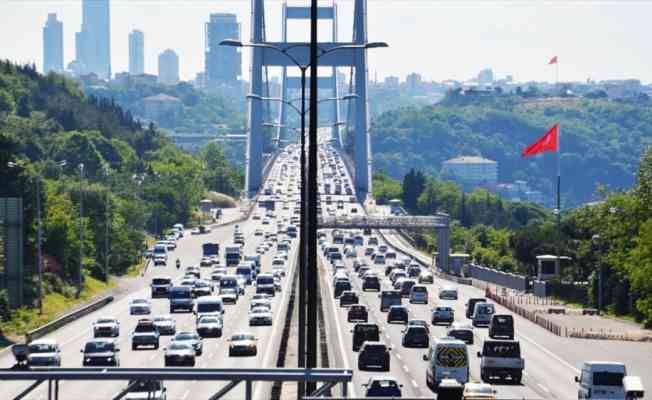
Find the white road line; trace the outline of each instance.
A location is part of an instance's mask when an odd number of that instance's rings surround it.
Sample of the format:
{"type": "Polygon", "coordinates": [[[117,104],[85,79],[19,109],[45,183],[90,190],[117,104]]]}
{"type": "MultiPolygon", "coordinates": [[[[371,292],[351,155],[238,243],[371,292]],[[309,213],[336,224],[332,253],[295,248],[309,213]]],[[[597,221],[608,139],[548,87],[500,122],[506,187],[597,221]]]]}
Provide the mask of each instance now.
{"type": "Polygon", "coordinates": [[[408,366],[404,364],[403,366],[403,370],[404,370],[406,374],[409,374],[409,370],[408,366]]]}
{"type": "Polygon", "coordinates": [[[186,390],[182,396],[182,399],[185,400],[189,395],[190,394],[190,390],[186,390]]]}
{"type": "Polygon", "coordinates": [[[412,379],[411,382],[411,383],[414,388],[418,388],[418,382],[417,384],[416,380],[412,379]]]}
{"type": "Polygon", "coordinates": [[[401,360],[402,358],[402,357],[399,353],[395,353],[397,354],[395,355],[397,359],[401,360]]]}
{"type": "Polygon", "coordinates": [[[158,355],[159,354],[155,353],[153,355],[149,357],[149,360],[152,361],[156,359],[158,355]]]}
{"type": "Polygon", "coordinates": [[[573,366],[569,363],[558,356],[543,346],[539,344],[530,338],[523,335],[519,331],[518,337],[524,339],[532,344],[548,355],[553,358],[559,362],[563,365],[572,370],[575,374],[579,374],[580,370],[573,366]]]}
{"type": "Polygon", "coordinates": [[[547,393],[550,393],[550,390],[545,386],[540,383],[537,383],[537,386],[541,389],[547,393]]]}

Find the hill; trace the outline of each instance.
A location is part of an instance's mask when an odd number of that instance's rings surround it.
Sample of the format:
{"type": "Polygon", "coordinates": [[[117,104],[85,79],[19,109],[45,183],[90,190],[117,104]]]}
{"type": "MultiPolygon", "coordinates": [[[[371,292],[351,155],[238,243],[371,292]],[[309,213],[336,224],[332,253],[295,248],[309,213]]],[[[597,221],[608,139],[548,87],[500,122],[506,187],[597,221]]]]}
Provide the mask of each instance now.
{"type": "Polygon", "coordinates": [[[631,187],[639,160],[645,148],[652,143],[652,103],[647,98],[629,102],[618,102],[605,99],[527,97],[515,95],[466,96],[451,92],[441,103],[420,108],[410,107],[385,112],[373,121],[371,133],[374,168],[398,179],[413,167],[433,176],[439,175],[443,161],[461,155],[480,155],[499,162],[499,182],[527,181],[532,187],[552,195],[556,173],[556,157],[550,153],[522,160],[521,150],[545,132],[553,123],[561,123],[561,156],[562,188],[564,207],[569,207],[597,199],[599,184],[615,190],[631,187]]]}

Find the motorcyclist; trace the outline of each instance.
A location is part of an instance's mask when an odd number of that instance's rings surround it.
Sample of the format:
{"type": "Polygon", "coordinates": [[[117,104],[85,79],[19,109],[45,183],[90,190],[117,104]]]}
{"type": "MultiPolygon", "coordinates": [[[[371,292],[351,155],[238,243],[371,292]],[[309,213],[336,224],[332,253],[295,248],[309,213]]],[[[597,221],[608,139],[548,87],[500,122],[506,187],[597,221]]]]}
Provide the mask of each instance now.
{"type": "Polygon", "coordinates": [[[180,259],[178,257],[176,260],[176,268],[179,269],[181,265],[180,259]]]}

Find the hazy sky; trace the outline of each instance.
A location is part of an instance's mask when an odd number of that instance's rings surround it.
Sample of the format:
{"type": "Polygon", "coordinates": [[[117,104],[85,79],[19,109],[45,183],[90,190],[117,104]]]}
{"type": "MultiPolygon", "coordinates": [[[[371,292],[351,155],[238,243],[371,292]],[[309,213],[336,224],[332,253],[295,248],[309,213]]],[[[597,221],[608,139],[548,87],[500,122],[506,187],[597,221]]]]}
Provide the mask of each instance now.
{"type": "MultiPolygon", "coordinates": [[[[441,80],[452,79],[464,80],[474,76],[482,68],[491,67],[499,78],[511,73],[517,81],[554,80],[554,69],[546,65],[551,56],[559,55],[559,80],[569,80],[638,78],[647,83],[652,82],[652,1],[580,1],[576,0],[562,1],[506,1],[368,0],[368,31],[370,41],[387,41],[390,48],[370,51],[369,66],[370,78],[394,75],[404,78],[409,72],[419,72],[427,79],[441,80]]],[[[249,39],[250,0],[111,0],[111,47],[113,72],[125,71],[128,66],[128,32],[136,27],[145,33],[146,73],[157,73],[157,55],[168,47],[179,53],[182,79],[191,79],[203,69],[203,27],[212,12],[235,12],[242,24],[243,41],[249,39]]],[[[81,26],[81,0],[0,0],[0,57],[22,62],[34,62],[42,69],[42,28],[49,12],[56,12],[64,24],[65,64],[74,58],[74,35],[81,26]]],[[[281,1],[266,0],[267,35],[269,40],[280,40],[281,1]]],[[[339,37],[342,42],[351,40],[351,0],[342,0],[338,2],[339,37]]],[[[291,41],[308,38],[308,25],[296,21],[289,29],[291,41]]],[[[248,51],[244,52],[243,63],[245,75],[248,68],[248,51]]],[[[320,32],[325,39],[330,26],[325,22],[320,32]]]]}

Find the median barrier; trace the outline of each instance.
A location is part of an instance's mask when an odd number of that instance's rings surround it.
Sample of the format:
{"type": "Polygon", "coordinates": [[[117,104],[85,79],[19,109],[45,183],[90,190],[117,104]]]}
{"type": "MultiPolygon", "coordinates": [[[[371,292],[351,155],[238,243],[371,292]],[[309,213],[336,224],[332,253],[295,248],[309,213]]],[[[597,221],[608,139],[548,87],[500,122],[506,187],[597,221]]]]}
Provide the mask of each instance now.
{"type": "Polygon", "coordinates": [[[113,301],[114,297],[109,295],[84,306],[76,310],[62,316],[40,327],[26,333],[25,337],[26,343],[28,343],[36,339],[40,338],[49,333],[71,322],[91,313],[113,301]]]}
{"type": "Polygon", "coordinates": [[[565,308],[557,307],[551,307],[547,309],[548,314],[566,314],[566,310],[565,308]]]}

